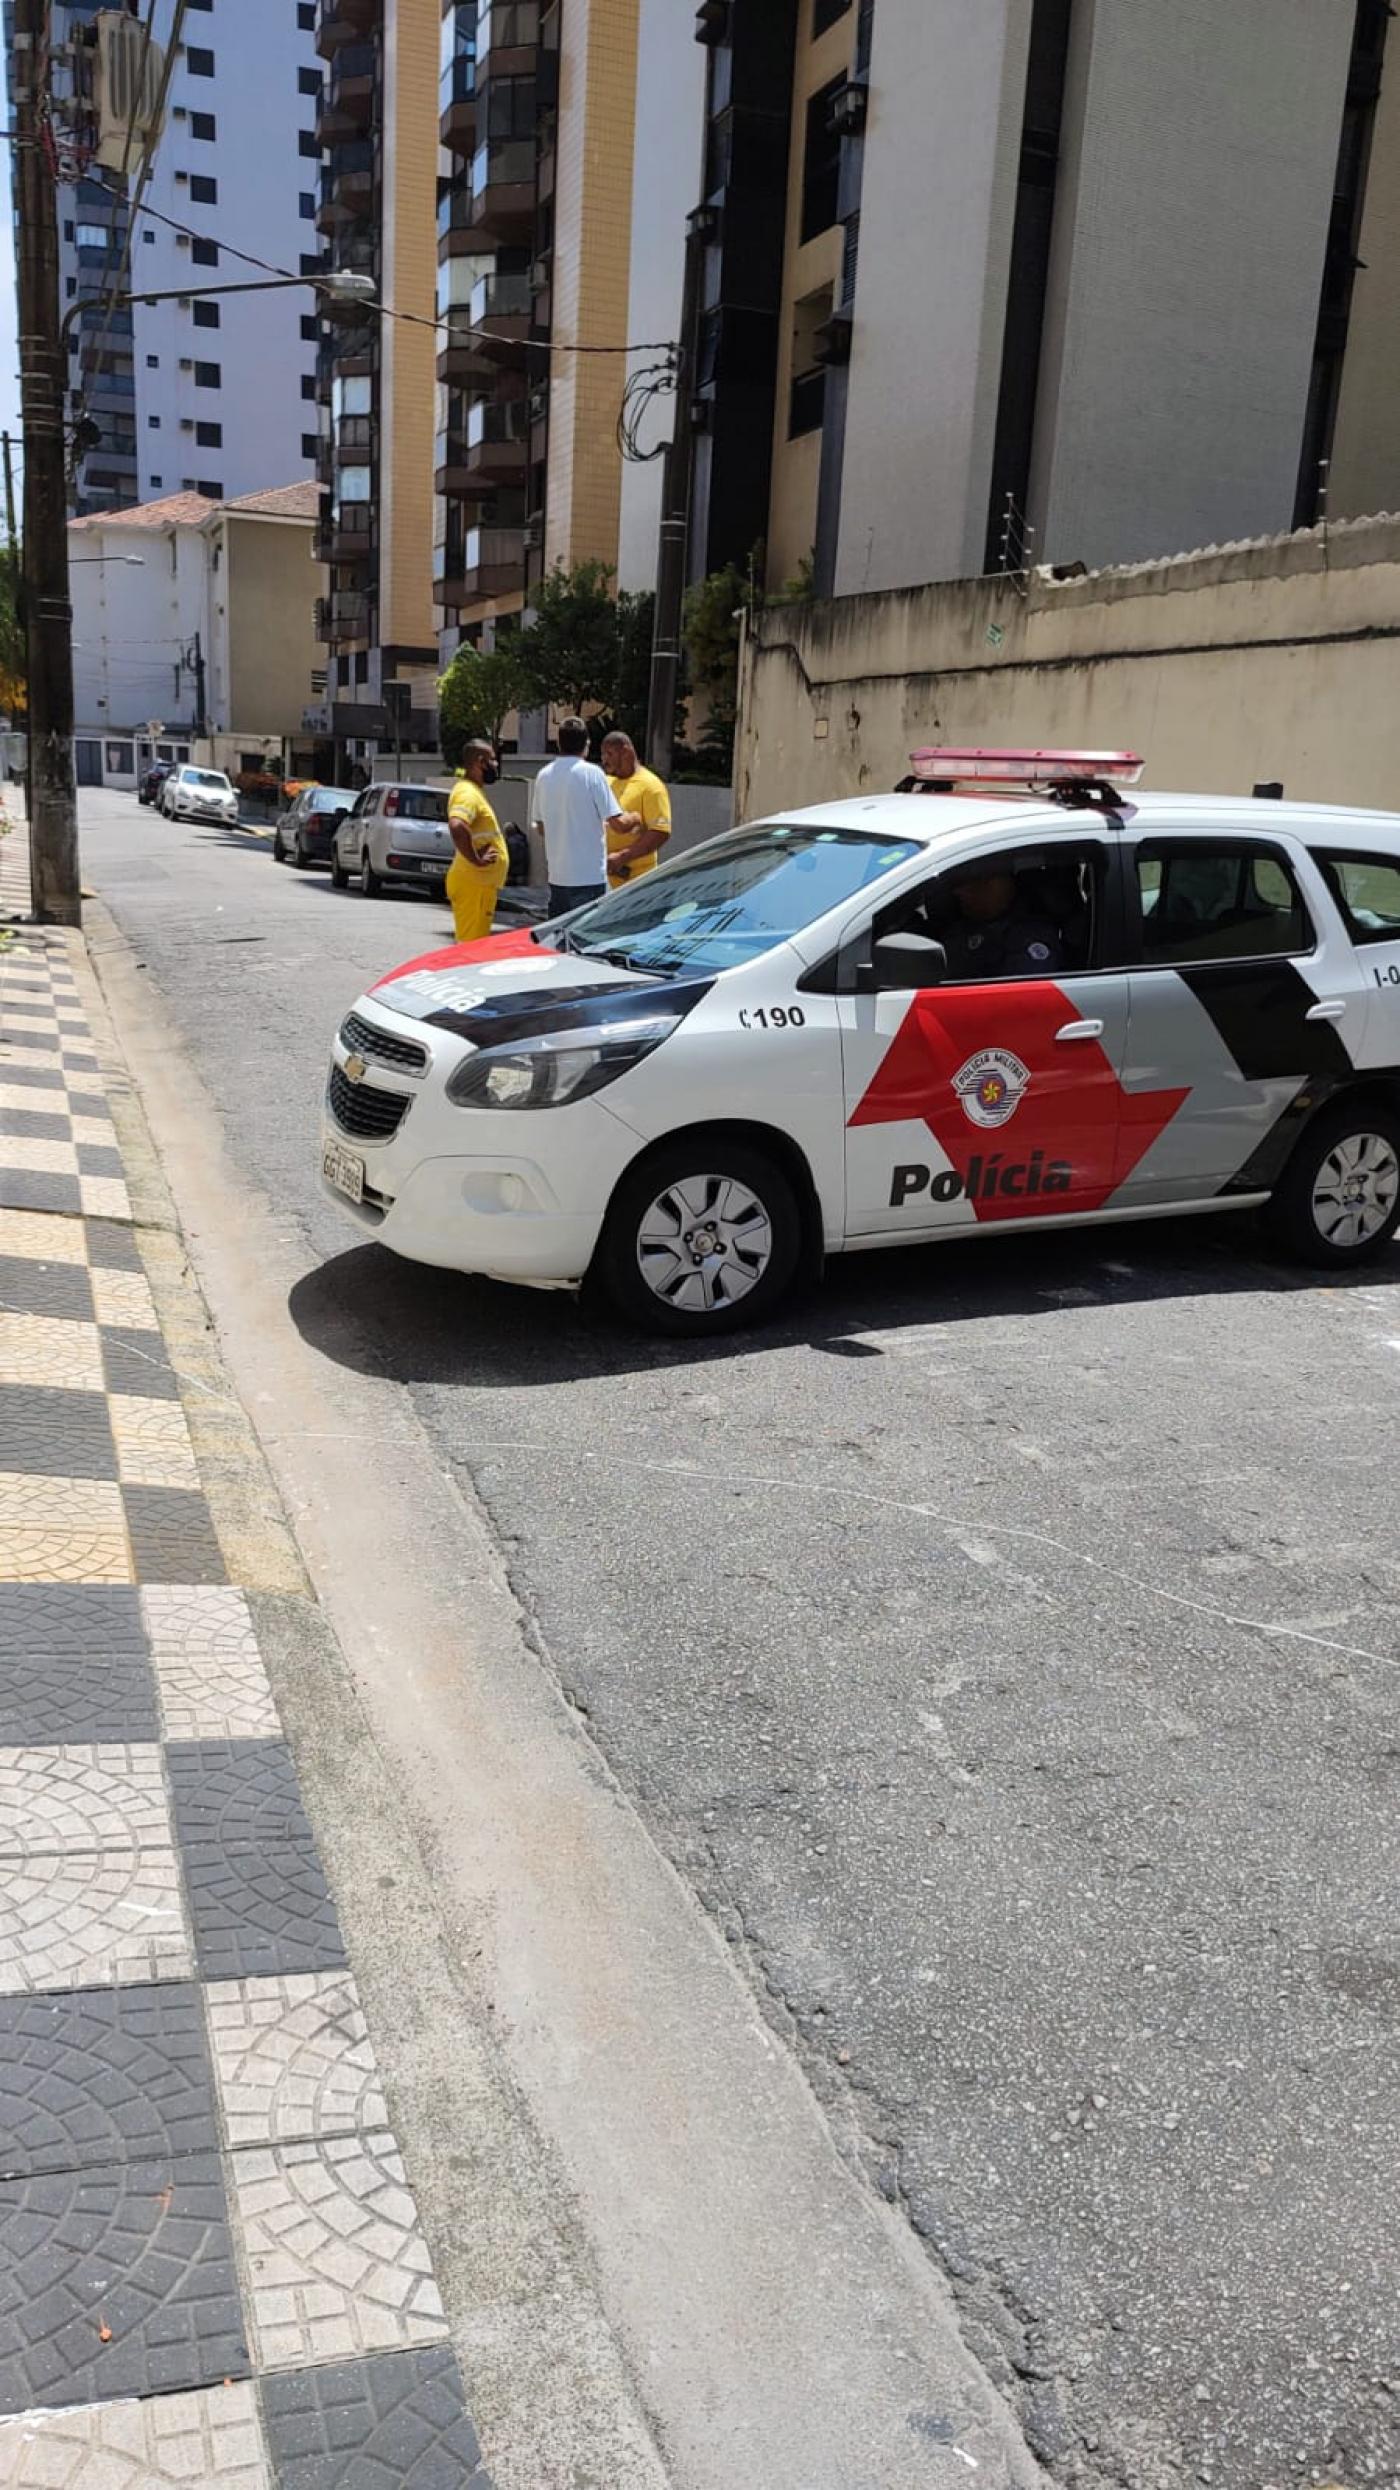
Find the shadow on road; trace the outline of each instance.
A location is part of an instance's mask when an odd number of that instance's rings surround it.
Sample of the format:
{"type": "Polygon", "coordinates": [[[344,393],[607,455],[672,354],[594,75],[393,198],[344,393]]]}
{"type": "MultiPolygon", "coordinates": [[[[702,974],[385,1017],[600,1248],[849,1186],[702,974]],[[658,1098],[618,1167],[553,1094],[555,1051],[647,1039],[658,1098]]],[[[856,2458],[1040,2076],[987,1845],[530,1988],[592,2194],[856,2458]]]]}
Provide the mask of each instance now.
{"type": "Polygon", "coordinates": [[[345,1368],[399,1382],[513,1388],[720,1363],[797,1347],[852,1360],[883,1356],[879,1333],[1003,1317],[1063,1317],[1085,1308],[1246,1294],[1295,1295],[1312,1290],[1400,1285],[1400,1251],[1346,1278],[1321,1279],[1317,1274],[1259,1259],[1257,1227],[1245,1217],[1212,1221],[1210,1243],[1196,1220],[1115,1230],[1108,1250],[1083,1232],[941,1245],[835,1258],[822,1279],[765,1328],[704,1341],[656,1339],[623,1328],[604,1311],[564,1293],[525,1290],[412,1264],[371,1243],[337,1256],[296,1284],[289,1301],[292,1317],[306,1342],[345,1368]]]}

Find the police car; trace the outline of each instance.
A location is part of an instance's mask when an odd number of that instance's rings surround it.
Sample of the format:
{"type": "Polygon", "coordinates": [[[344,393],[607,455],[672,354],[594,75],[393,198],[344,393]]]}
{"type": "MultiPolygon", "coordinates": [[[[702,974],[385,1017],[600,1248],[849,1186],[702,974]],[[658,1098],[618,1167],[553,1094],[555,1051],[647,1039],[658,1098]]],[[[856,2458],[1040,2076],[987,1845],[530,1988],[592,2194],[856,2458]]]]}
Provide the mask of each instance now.
{"type": "Polygon", "coordinates": [[[822,1254],[1001,1231],[1261,1207],[1291,1250],[1323,1266],[1347,1267],[1382,1248],[1400,1218],[1400,817],[1282,802],[1133,793],[1143,764],[1131,753],[918,753],[904,792],[848,799],[737,829],[566,918],[415,959],[359,1000],[335,1038],[322,1134],[322,1181],[365,1232],[415,1261],[541,1286],[599,1282],[627,1315],[664,1332],[715,1332],[760,1318],[822,1254]]]}

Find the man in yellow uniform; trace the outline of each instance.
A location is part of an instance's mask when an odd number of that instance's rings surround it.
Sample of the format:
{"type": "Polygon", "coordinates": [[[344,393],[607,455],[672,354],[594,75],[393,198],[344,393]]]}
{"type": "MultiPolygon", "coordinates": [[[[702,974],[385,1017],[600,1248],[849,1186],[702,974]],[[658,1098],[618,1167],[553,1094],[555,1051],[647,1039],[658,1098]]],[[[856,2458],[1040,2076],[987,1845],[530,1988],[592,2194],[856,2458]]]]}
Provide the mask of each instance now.
{"type": "Polygon", "coordinates": [[[668,793],[660,777],[641,764],[633,742],[625,733],[615,729],[605,737],[602,748],[602,766],[609,779],[622,818],[616,828],[609,826],[607,833],[609,887],[615,889],[653,869],[672,830],[668,793]]]}
{"type": "Polygon", "coordinates": [[[455,937],[460,944],[490,935],[498,891],[507,878],[510,854],[493,808],[483,790],[500,775],[492,744],[477,739],[466,746],[450,798],[448,820],[456,853],[446,879],[446,894],[452,909],[455,937]]]}

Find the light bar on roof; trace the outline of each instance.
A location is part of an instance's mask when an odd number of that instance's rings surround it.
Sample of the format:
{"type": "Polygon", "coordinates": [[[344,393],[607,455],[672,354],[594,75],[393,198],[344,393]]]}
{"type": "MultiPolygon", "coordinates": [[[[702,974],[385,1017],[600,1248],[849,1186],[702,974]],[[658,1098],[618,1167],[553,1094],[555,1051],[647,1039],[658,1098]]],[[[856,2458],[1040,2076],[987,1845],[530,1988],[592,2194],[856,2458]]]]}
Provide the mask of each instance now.
{"type": "Polygon", "coordinates": [[[1142,757],[1128,751],[1071,751],[1060,749],[1003,748],[926,748],[911,754],[912,773],[920,780],[949,780],[961,785],[990,782],[1039,786],[1101,784],[1129,787],[1138,784],[1145,765],[1142,757]]]}

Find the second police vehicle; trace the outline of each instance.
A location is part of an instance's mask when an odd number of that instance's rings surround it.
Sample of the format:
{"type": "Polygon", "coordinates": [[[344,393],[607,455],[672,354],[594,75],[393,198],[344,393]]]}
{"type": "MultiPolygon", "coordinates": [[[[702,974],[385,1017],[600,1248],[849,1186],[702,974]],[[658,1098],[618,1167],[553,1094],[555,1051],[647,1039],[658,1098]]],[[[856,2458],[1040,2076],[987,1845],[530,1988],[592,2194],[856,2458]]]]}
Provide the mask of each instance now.
{"type": "Polygon", "coordinates": [[[411,1260],[538,1286],[602,1285],[625,1314],[655,1329],[703,1334],[761,1318],[823,1254],[974,1234],[1260,1207],[1294,1253],[1339,1269],[1378,1251],[1400,1220],[1400,816],[1267,801],[1133,793],[1143,764],[1132,754],[936,752],[918,754],[908,792],[844,800],[732,831],[564,919],[430,954],[394,971],[358,1001],[334,1040],[321,1144],[322,1181],[362,1229],[411,1260]]]}

